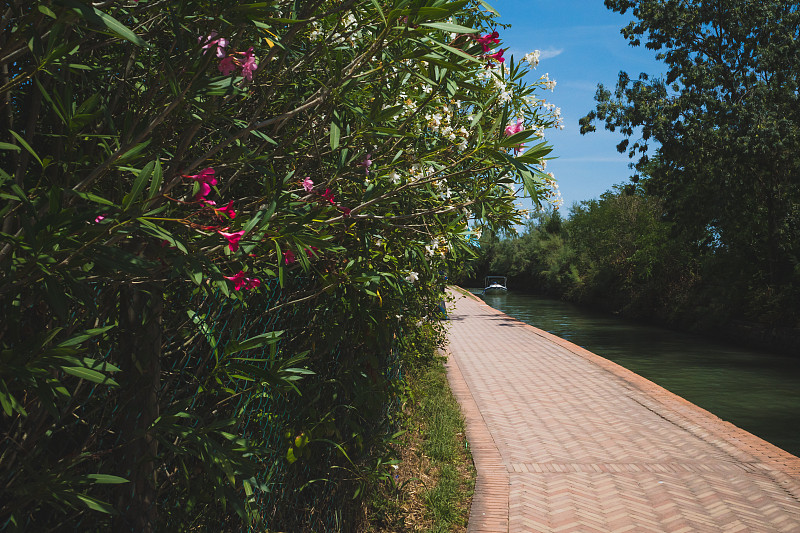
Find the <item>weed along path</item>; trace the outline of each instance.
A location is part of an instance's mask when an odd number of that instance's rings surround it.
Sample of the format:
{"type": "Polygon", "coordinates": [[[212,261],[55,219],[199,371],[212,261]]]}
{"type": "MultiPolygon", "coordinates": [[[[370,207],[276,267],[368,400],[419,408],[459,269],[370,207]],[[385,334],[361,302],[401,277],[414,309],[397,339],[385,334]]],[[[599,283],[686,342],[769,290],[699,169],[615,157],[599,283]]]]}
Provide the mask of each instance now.
{"type": "Polygon", "coordinates": [[[645,379],[571,343],[516,320],[473,298],[451,290],[455,300],[450,306],[448,377],[466,418],[467,432],[478,475],[468,532],[578,532],[582,533],[645,532],[800,532],[800,459],[734,426],[645,379]]]}

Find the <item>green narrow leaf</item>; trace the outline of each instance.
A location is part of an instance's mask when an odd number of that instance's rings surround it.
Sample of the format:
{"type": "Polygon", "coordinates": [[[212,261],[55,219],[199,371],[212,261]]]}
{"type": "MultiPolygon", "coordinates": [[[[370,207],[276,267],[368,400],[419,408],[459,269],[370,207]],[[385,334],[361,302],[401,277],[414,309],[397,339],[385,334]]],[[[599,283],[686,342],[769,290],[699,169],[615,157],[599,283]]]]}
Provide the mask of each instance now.
{"type": "Polygon", "coordinates": [[[129,483],[129,480],[118,476],[107,474],[88,474],[86,477],[91,480],[95,483],[100,484],[116,484],[129,483]]]}
{"type": "Polygon", "coordinates": [[[39,163],[40,165],[44,167],[43,162],[30,145],[17,133],[11,130],[8,130],[20,143],[39,163]]]}
{"type": "Polygon", "coordinates": [[[34,80],[39,90],[43,96],[50,104],[52,108],[61,120],[65,125],[69,122],[67,120],[65,117],[65,112],[61,103],[54,100],[46,90],[39,80],[36,77],[34,80]]]}
{"type": "Polygon", "coordinates": [[[11,143],[0,142],[0,149],[5,150],[13,150],[20,151],[21,149],[18,145],[10,144],[11,143]]]}
{"type": "Polygon", "coordinates": [[[378,1],[376,0],[371,0],[371,1],[373,5],[376,9],[381,17],[384,23],[384,25],[387,21],[386,17],[378,1]]]}
{"type": "Polygon", "coordinates": [[[478,0],[478,1],[483,7],[496,16],[500,16],[500,13],[494,8],[490,5],[484,0],[478,0]]]}
{"type": "Polygon", "coordinates": [[[191,310],[187,310],[187,314],[190,318],[198,327],[198,328],[205,337],[207,341],[216,354],[217,341],[212,332],[204,320],[206,316],[202,315],[199,315],[195,312],[191,310]]]}
{"type": "Polygon", "coordinates": [[[532,130],[526,130],[507,137],[503,137],[498,144],[498,146],[505,147],[510,147],[514,146],[533,140],[537,138],[532,130]]]}
{"type": "Polygon", "coordinates": [[[111,378],[99,372],[82,367],[72,367],[62,366],[61,369],[68,374],[96,383],[117,387],[119,384],[111,378]]]}
{"type": "Polygon", "coordinates": [[[268,228],[270,222],[273,214],[274,214],[277,208],[277,202],[273,200],[269,206],[265,211],[261,222],[258,229],[261,230],[268,228]]]}
{"type": "Polygon", "coordinates": [[[330,144],[331,148],[335,150],[339,147],[340,142],[341,130],[339,125],[333,120],[330,125],[330,144]]]}
{"type": "Polygon", "coordinates": [[[448,32],[459,33],[475,33],[479,31],[479,30],[451,23],[435,22],[430,22],[419,24],[422,26],[430,27],[436,29],[448,32]]]}
{"type": "Polygon", "coordinates": [[[11,416],[12,412],[13,412],[12,409],[11,404],[8,397],[0,391],[0,405],[2,405],[2,407],[7,416],[11,416]]]}
{"type": "Polygon", "coordinates": [[[175,238],[170,232],[163,228],[144,218],[141,217],[136,219],[141,225],[141,229],[149,234],[166,241],[169,245],[173,246],[185,254],[188,252],[184,244],[175,238]]]}
{"type": "Polygon", "coordinates": [[[67,189],[67,192],[74,194],[86,200],[103,205],[114,206],[116,205],[111,201],[91,193],[86,193],[78,191],[75,191],[71,189],[67,189]]]}
{"type": "Polygon", "coordinates": [[[548,146],[546,142],[540,142],[529,149],[522,155],[516,158],[518,162],[526,164],[537,164],[541,159],[552,151],[552,147],[548,146]]]}
{"type": "Polygon", "coordinates": [[[459,49],[445,44],[437,41],[431,40],[431,43],[435,45],[445,49],[453,53],[469,60],[478,63],[483,62],[479,59],[459,49]]]}
{"type": "Polygon", "coordinates": [[[57,3],[70,7],[84,18],[88,22],[93,25],[106,28],[110,32],[139,46],[148,47],[148,43],[142,39],[126,26],[108,14],[93,7],[87,6],[76,0],[56,0],[57,3]]]}
{"type": "Polygon", "coordinates": [[[42,5],[37,6],[37,7],[40,12],[54,19],[55,21],[58,18],[56,14],[51,10],[47,7],[42,5]]]}
{"type": "Polygon", "coordinates": [[[105,326],[105,327],[89,329],[84,331],[61,343],[57,346],[62,348],[76,345],[80,344],[89,339],[96,336],[106,332],[116,326],[113,325],[105,326]]]}
{"type": "Polygon", "coordinates": [[[203,274],[202,270],[197,270],[193,269],[187,272],[192,282],[199,286],[203,285],[202,284],[203,278],[203,274]]]}
{"type": "Polygon", "coordinates": [[[273,344],[279,341],[283,331],[274,331],[261,334],[250,338],[240,342],[236,341],[229,342],[224,351],[226,355],[264,346],[269,344],[273,344]]]}
{"type": "Polygon", "coordinates": [[[140,154],[150,143],[152,139],[148,139],[147,141],[138,144],[120,156],[117,161],[118,164],[125,162],[134,158],[140,154]]]}
{"type": "Polygon", "coordinates": [[[122,206],[123,210],[127,210],[136,200],[142,192],[144,190],[145,184],[150,178],[155,165],[155,161],[151,161],[139,172],[137,177],[130,192],[124,197],[122,206]]]}
{"type": "Polygon", "coordinates": [[[76,494],[76,497],[82,501],[89,509],[101,512],[108,514],[116,514],[116,510],[109,504],[100,500],[96,499],[84,494],[76,494]]]}
{"type": "Polygon", "coordinates": [[[0,403],[3,409],[9,417],[16,410],[21,416],[27,416],[27,412],[8,389],[4,380],[0,380],[0,403]]]}
{"type": "MultiPolygon", "coordinates": [[[[79,358],[69,355],[57,355],[56,357],[74,365],[99,371],[108,372],[118,372],[122,370],[113,364],[87,357],[79,358]]],[[[65,351],[65,350],[57,348],[48,351],[48,354],[59,353],[65,351]]]]}
{"type": "Polygon", "coordinates": [[[243,235],[243,237],[249,235],[252,239],[252,235],[250,235],[250,231],[255,227],[264,215],[265,211],[259,209],[242,229],[246,232],[243,235]]]}
{"type": "Polygon", "coordinates": [[[156,159],[149,191],[148,199],[154,198],[160,191],[161,186],[163,182],[163,170],[161,165],[160,160],[156,159]]]}
{"type": "Polygon", "coordinates": [[[77,114],[93,113],[97,108],[100,101],[100,93],[94,93],[77,108],[76,113],[77,114]]]}
{"type": "Polygon", "coordinates": [[[277,241],[274,241],[276,252],[276,256],[278,259],[277,263],[278,265],[278,278],[280,287],[283,288],[284,286],[284,271],[282,257],[282,253],[280,245],[277,241]]]}

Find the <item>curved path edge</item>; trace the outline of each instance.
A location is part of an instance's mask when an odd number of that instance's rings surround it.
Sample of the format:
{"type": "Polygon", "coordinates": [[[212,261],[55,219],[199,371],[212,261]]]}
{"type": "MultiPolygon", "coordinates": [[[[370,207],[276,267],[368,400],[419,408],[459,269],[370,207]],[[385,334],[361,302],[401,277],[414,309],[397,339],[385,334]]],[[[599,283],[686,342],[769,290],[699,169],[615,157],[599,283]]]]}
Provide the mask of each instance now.
{"type": "Polygon", "coordinates": [[[476,470],[476,483],[469,515],[468,532],[495,533],[508,531],[509,474],[491,434],[464,379],[457,362],[447,350],[447,360],[445,364],[449,384],[453,393],[460,405],[464,418],[466,435],[476,470]]]}

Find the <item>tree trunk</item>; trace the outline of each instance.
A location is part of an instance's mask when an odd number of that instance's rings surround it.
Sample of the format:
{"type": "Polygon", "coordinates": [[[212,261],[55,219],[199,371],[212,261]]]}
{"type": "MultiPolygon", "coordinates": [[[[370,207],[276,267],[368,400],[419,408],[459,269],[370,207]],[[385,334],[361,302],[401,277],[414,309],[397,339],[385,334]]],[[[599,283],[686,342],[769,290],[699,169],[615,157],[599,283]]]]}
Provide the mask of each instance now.
{"type": "Polygon", "coordinates": [[[148,429],[159,415],[158,397],[160,382],[160,360],[162,341],[163,288],[157,282],[135,286],[123,286],[120,290],[120,333],[119,340],[121,376],[119,441],[120,465],[130,483],[121,485],[117,505],[120,515],[116,518],[114,531],[145,533],[157,530],[156,471],[157,440],[148,429]]]}

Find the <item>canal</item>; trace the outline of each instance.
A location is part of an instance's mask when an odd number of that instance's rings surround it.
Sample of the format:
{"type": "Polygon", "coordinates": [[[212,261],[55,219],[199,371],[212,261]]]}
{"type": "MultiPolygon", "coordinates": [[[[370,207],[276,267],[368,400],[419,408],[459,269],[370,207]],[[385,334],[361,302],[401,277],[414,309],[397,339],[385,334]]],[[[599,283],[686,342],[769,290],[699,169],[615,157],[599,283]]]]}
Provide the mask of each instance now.
{"type": "Polygon", "coordinates": [[[800,359],[742,348],[666,329],[643,325],[603,314],[591,312],[567,303],[531,295],[510,293],[481,296],[481,289],[469,289],[491,306],[515,318],[563,338],[635,372],[699,406],[795,455],[800,456],[800,359]]]}

